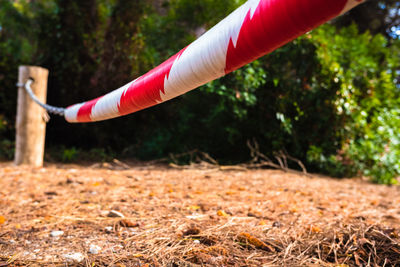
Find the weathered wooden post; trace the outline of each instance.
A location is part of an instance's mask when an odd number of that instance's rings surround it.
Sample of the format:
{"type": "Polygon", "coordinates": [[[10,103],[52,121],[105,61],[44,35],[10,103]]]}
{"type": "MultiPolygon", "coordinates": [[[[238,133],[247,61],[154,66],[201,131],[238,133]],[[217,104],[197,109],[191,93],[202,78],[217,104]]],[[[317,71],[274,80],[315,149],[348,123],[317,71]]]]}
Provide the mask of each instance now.
{"type": "MultiPolygon", "coordinates": [[[[18,92],[18,98],[16,124],[16,132],[15,153],[14,164],[19,165],[24,164],[36,167],[41,167],[43,163],[45,140],[46,120],[46,111],[34,102],[31,99],[23,87],[19,87],[18,92]]],[[[49,71],[43,68],[35,66],[20,66],[18,83],[22,85],[30,78],[34,81],[31,86],[34,94],[44,103],[46,103],[47,89],[47,83],[49,71]]]]}

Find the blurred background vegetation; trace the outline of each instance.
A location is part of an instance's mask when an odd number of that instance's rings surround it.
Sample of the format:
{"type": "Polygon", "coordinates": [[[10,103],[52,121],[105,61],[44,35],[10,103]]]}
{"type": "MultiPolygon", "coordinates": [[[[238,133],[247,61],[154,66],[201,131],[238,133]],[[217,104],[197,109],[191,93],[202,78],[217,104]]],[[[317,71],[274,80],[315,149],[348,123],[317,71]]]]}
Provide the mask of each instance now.
{"type": "MultiPolygon", "coordinates": [[[[380,183],[394,183],[400,172],[400,3],[396,0],[369,1],[341,17],[311,32],[287,45],[231,74],[167,103],[128,116],[99,123],[81,124],[68,124],[61,118],[52,117],[48,124],[46,142],[47,160],[70,161],[85,159],[104,160],[115,157],[121,158],[156,159],[172,153],[179,153],[196,149],[207,152],[221,163],[229,164],[247,161],[251,158],[246,141],[256,139],[263,154],[271,155],[281,150],[303,161],[309,170],[339,177],[359,175],[367,176],[380,183]]],[[[7,160],[13,157],[17,70],[19,65],[38,65],[50,69],[48,102],[59,107],[94,98],[119,87],[156,66],[188,44],[239,6],[244,0],[87,0],[83,1],[65,0],[0,0],[0,157],[7,160]]]]}

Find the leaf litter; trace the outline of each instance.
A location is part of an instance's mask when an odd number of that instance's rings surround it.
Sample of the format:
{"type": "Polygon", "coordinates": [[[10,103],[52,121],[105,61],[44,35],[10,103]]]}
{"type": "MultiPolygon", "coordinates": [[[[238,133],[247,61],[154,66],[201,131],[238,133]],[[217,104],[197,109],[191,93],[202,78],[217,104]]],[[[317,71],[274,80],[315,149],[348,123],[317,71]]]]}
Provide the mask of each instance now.
{"type": "Polygon", "coordinates": [[[315,175],[311,178],[300,174],[271,170],[223,170],[191,167],[178,169],[163,165],[136,164],[128,168],[113,169],[101,164],[88,167],[73,165],[48,165],[44,168],[15,167],[10,163],[0,163],[0,266],[226,266],[292,266],[296,265],[337,266],[400,266],[400,260],[400,188],[395,186],[374,185],[360,179],[334,179],[315,175]],[[53,238],[55,232],[63,234],[53,238]]]}

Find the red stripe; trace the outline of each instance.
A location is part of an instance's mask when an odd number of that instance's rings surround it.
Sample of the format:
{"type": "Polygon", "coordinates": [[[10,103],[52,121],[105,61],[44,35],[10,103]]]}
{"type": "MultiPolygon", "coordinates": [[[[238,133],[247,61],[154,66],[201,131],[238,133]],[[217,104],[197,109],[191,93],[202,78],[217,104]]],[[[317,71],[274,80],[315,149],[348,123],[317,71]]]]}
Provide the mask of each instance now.
{"type": "Polygon", "coordinates": [[[131,84],[126,93],[121,96],[119,107],[119,111],[121,115],[125,115],[157,104],[157,103],[162,101],[160,94],[160,92],[165,93],[164,82],[166,77],[168,79],[170,72],[174,62],[179,58],[186,48],[184,48],[179,52],[157,67],[147,73],[131,84]]]}
{"type": "Polygon", "coordinates": [[[261,0],[252,18],[249,10],[239,34],[237,43],[235,48],[231,38],[228,48],[226,66],[225,72],[228,73],[239,68],[272,51],[340,14],[348,0],[261,0]]]}
{"type": "Polygon", "coordinates": [[[98,101],[98,100],[102,98],[103,97],[99,97],[99,98],[94,99],[87,102],[82,105],[79,110],[77,114],[77,121],[80,122],[91,122],[92,120],[90,116],[93,108],[98,101]]]}

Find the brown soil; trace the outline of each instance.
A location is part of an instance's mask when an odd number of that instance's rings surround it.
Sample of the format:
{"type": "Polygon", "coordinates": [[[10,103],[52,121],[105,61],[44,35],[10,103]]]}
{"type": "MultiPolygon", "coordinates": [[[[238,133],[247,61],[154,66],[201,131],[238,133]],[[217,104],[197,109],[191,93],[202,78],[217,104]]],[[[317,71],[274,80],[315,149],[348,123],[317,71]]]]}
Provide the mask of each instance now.
{"type": "Polygon", "coordinates": [[[341,266],[400,266],[400,188],[371,184],[360,179],[348,179],[340,180],[323,177],[308,177],[274,170],[208,169],[195,168],[179,169],[163,166],[134,165],[130,170],[107,164],[99,164],[88,167],[69,165],[49,165],[44,168],[15,167],[10,163],[0,163],[0,266],[134,266],[341,266]],[[119,215],[111,210],[121,213],[126,217],[108,217],[119,215]],[[60,236],[53,236],[55,231],[63,231],[60,236]],[[70,259],[73,253],[77,256],[77,260],[70,259]]]}

